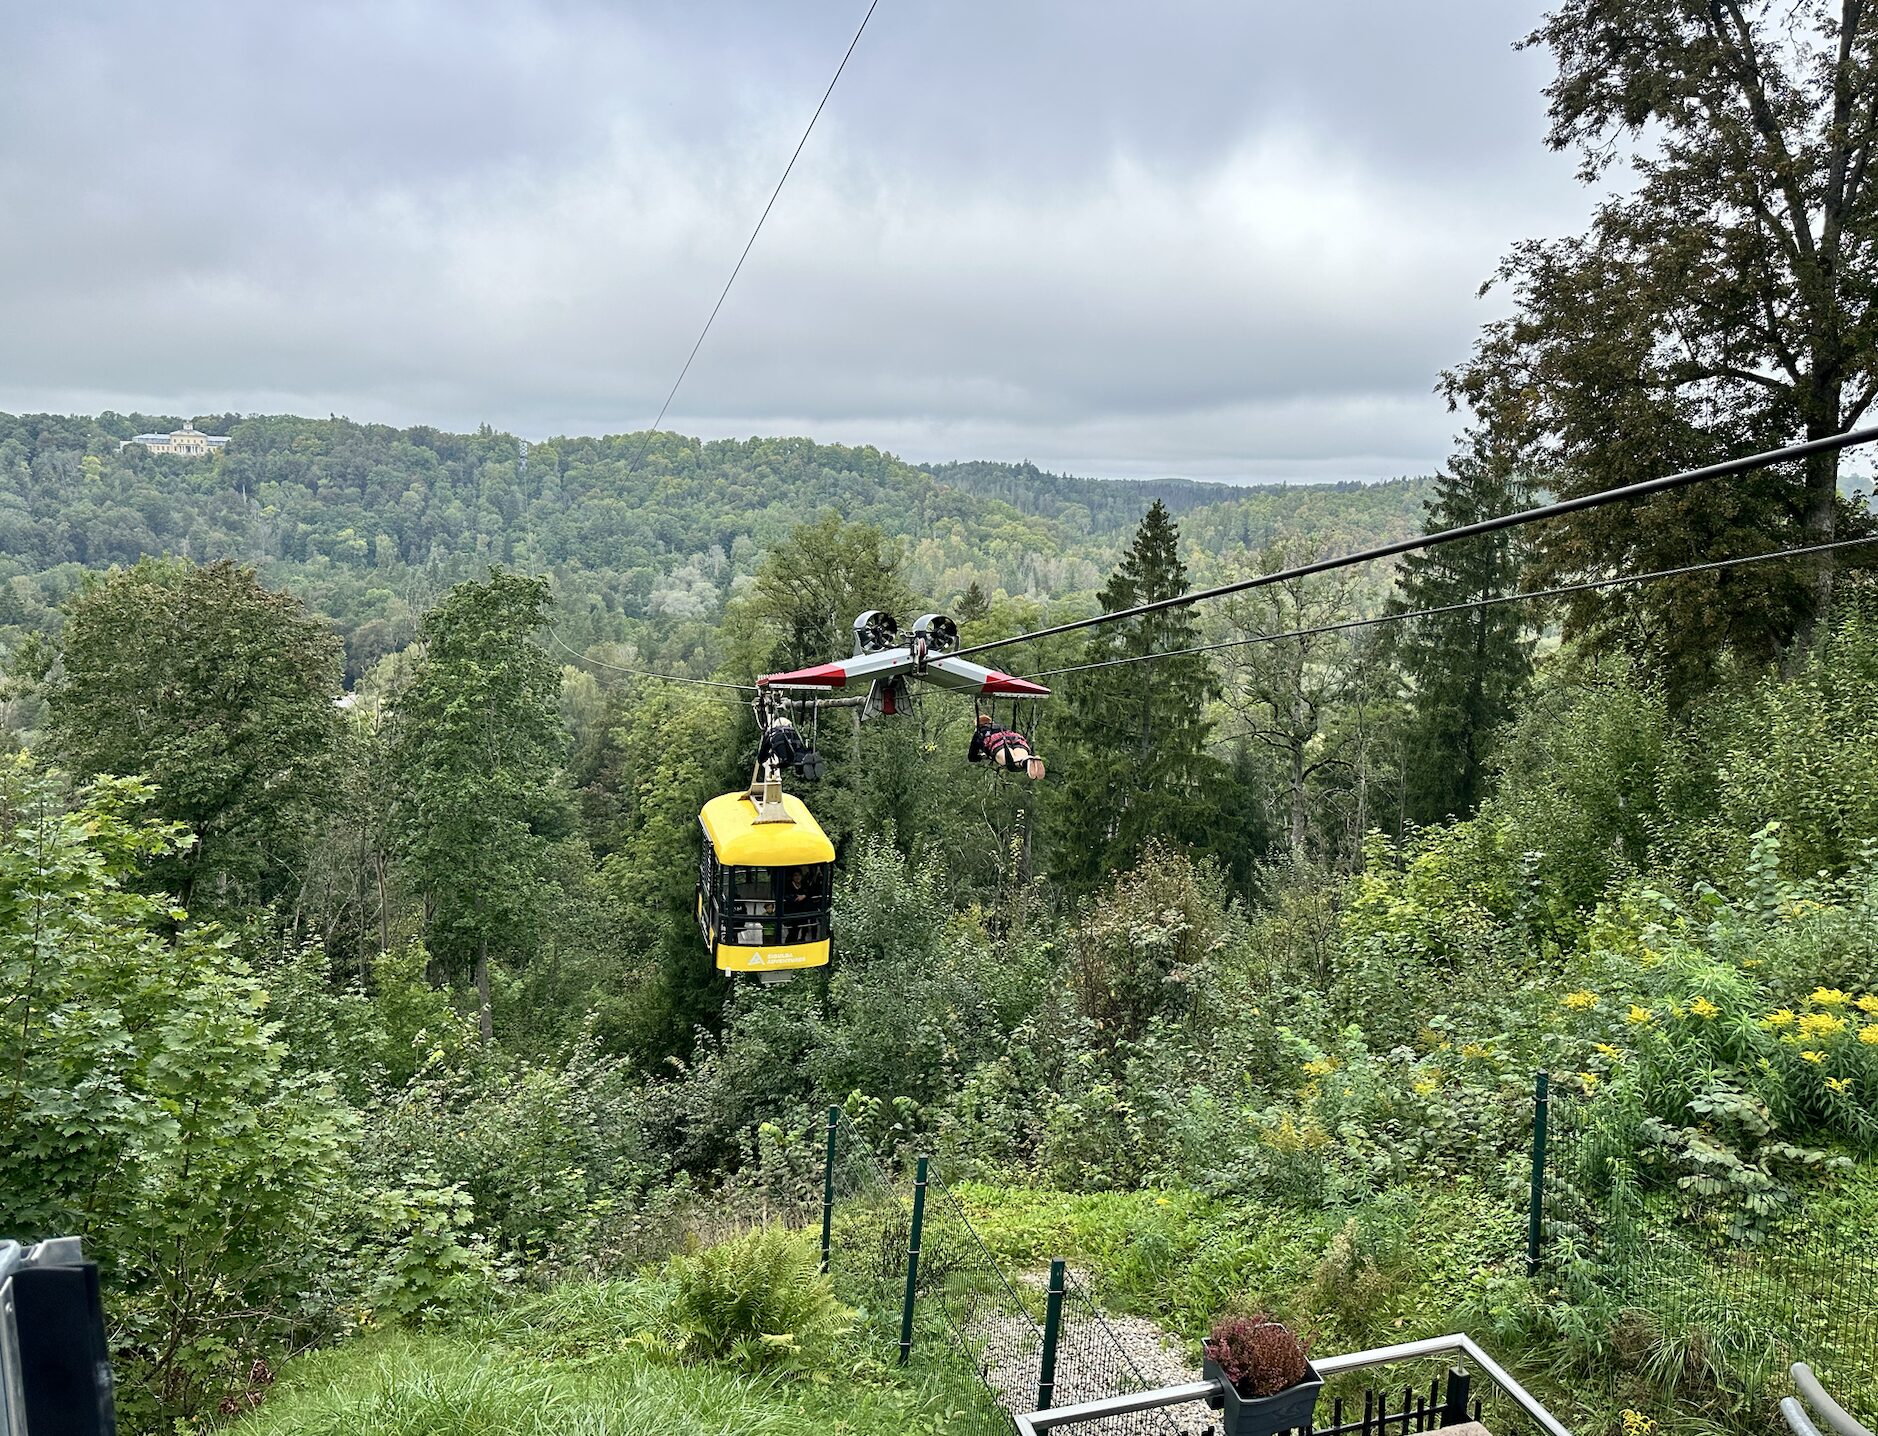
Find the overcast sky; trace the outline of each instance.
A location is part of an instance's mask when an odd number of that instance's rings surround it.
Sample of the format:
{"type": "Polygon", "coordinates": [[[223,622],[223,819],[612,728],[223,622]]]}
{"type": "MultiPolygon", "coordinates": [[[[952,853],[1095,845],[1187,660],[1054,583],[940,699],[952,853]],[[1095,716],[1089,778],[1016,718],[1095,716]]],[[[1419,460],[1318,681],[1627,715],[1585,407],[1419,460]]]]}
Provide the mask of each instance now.
{"type": "MultiPolygon", "coordinates": [[[[1276,4],[1261,0],[883,0],[665,424],[708,436],[793,433],[888,448],[914,459],[1019,458],[1079,473],[1244,479],[1382,477],[1436,468],[1455,425],[1432,386],[1498,306],[1476,288],[1515,239],[1582,228],[1590,201],[1542,141],[1545,55],[1512,51],[1542,6],[1521,0],[1276,4]]],[[[0,8],[8,76],[0,101],[0,409],[294,412],[463,429],[484,421],[530,436],[639,430],[651,421],[864,8],[862,0],[401,1],[283,5],[64,1],[0,8]]]]}

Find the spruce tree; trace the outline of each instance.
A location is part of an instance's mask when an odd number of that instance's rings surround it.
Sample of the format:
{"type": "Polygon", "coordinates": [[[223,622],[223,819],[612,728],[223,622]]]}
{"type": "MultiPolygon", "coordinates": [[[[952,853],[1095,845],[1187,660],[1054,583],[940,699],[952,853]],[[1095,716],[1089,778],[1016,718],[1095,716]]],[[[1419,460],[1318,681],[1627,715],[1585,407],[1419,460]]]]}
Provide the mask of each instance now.
{"type": "MultiPolygon", "coordinates": [[[[1090,886],[1108,874],[1132,866],[1150,839],[1166,836],[1185,843],[1203,841],[1211,828],[1221,767],[1207,752],[1210,724],[1206,710],[1218,689],[1207,659],[1197,656],[1098,668],[1066,677],[1063,686],[1067,753],[1058,768],[1056,867],[1066,880],[1090,886]]],[[[1120,565],[1098,595],[1103,611],[1111,613],[1186,593],[1189,584],[1178,549],[1178,528],[1158,500],[1149,509],[1120,565]]],[[[1094,628],[1080,662],[1093,663],[1189,648],[1199,641],[1191,611],[1176,607],[1094,628]]]]}
{"type": "MultiPolygon", "coordinates": [[[[1481,799],[1491,734],[1506,718],[1531,672],[1531,645],[1521,604],[1500,604],[1400,622],[1389,631],[1396,665],[1409,690],[1403,810],[1413,821],[1428,823],[1471,813],[1481,799]]],[[[1388,612],[1401,613],[1475,602],[1513,590],[1524,554],[1515,532],[1502,532],[1419,551],[1402,559],[1388,612]]],[[[1440,532],[1529,507],[1510,452],[1475,430],[1466,451],[1455,456],[1425,507],[1424,533],[1440,532]]]]}

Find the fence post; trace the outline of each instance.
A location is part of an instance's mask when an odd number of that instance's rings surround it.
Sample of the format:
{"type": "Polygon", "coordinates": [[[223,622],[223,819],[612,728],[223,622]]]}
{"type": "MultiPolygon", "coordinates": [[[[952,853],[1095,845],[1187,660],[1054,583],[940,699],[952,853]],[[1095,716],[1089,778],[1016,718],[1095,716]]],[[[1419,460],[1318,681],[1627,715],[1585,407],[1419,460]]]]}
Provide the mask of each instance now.
{"type": "Polygon", "coordinates": [[[820,1256],[820,1271],[825,1275],[830,1271],[832,1220],[834,1204],[834,1175],[837,1151],[838,1127],[841,1111],[839,1106],[831,1105],[828,1110],[824,1178],[820,1256]]]}
{"type": "Polygon", "coordinates": [[[908,1362],[913,1342],[913,1328],[918,1266],[922,1237],[925,1199],[928,1181],[929,1157],[918,1157],[908,1253],[907,1273],[902,1315],[899,1362],[902,1366],[908,1362]]]}
{"type": "Polygon", "coordinates": [[[1444,1401],[1438,1423],[1444,1427],[1458,1426],[1468,1421],[1468,1409],[1471,1381],[1469,1373],[1460,1367],[1453,1367],[1448,1371],[1444,1401]]]}
{"type": "Polygon", "coordinates": [[[1535,1076],[1533,1136],[1527,1248],[1528,1275],[1537,1275],[1540,1263],[1546,1156],[1549,1075],[1542,1069],[1535,1076]]]}
{"type": "Polygon", "coordinates": [[[1066,1287],[1066,1262],[1062,1259],[1053,1259],[1050,1265],[1037,1398],[1037,1410],[1048,1410],[1052,1403],[1063,1304],[1066,1287]]]}

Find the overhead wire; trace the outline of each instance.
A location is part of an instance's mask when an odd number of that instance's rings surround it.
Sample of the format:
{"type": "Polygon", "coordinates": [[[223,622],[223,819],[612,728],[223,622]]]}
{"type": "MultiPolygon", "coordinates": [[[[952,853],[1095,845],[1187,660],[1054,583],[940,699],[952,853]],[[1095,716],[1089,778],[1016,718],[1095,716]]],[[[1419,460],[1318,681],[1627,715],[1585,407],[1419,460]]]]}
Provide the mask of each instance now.
{"type": "Polygon", "coordinates": [[[1203,601],[1480,536],[1618,502],[1638,499],[1710,479],[1730,476],[1779,463],[1878,441],[1878,426],[1851,431],[1611,489],[1598,491],[1432,533],[1423,533],[1353,553],[1316,560],[1221,585],[981,643],[957,650],[957,656],[970,656],[1018,644],[1189,605],[1203,601]]]}
{"type": "Polygon", "coordinates": [[[753,248],[791,173],[881,0],[870,0],[870,4],[801,135],[754,228],[657,414],[629,464],[628,478],[635,472],[700,350],[753,248]]]}
{"type": "Polygon", "coordinates": [[[549,629],[549,638],[559,647],[580,662],[636,678],[695,686],[704,688],[753,693],[758,691],[756,686],[717,680],[696,678],[618,665],[583,654],[566,643],[555,630],[549,629]]]}
{"type": "Polygon", "coordinates": [[[1445,605],[1383,614],[1205,644],[1091,662],[1015,676],[1035,680],[1177,657],[1196,655],[1290,639],[1318,636],[1378,625],[1439,616],[1514,602],[1543,600],[1634,583],[1647,582],[1788,558],[1795,558],[1877,543],[1878,533],[1827,543],[1696,563],[1672,568],[1583,581],[1548,588],[1496,595],[1445,605]]]}

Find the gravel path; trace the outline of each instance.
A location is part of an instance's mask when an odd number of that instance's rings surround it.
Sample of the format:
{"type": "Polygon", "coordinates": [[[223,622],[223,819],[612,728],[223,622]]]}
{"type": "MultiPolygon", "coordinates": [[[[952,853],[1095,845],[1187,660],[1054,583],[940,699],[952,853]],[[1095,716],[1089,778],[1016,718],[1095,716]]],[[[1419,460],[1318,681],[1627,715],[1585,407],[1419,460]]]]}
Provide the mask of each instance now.
{"type": "MultiPolygon", "coordinates": [[[[1095,1321],[1073,1299],[1066,1307],[1055,1375],[1054,1406],[1063,1406],[1139,1390],[1198,1381],[1201,1373],[1187,1362],[1182,1342],[1145,1318],[1107,1313],[1095,1321]]],[[[1034,1328],[1024,1319],[986,1308],[973,1321],[972,1335],[984,1343],[988,1381],[1012,1411],[1030,1410],[1035,1404],[1039,1352],[1034,1328]]],[[[1209,1436],[1217,1431],[1216,1417],[1205,1405],[1195,1404],[1105,1421],[1081,1428],[1097,1436],[1117,1436],[1123,1432],[1145,1436],[1209,1436]]],[[[1044,1273],[1025,1273],[1018,1280],[1040,1289],[1048,1279],[1044,1273]]]]}

